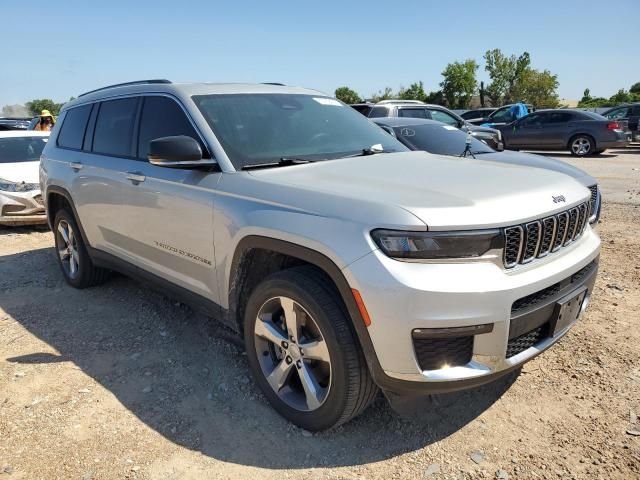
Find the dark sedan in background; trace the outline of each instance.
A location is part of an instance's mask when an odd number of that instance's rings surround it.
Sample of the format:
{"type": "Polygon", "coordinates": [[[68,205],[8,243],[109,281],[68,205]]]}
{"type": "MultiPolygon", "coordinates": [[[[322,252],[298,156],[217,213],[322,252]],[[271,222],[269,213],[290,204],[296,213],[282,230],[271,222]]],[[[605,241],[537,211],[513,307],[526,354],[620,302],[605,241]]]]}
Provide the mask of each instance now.
{"type": "Polygon", "coordinates": [[[523,149],[532,150],[569,150],[573,155],[581,157],[600,153],[609,148],[616,148],[625,147],[628,143],[628,138],[618,122],[609,120],[596,113],[566,109],[557,109],[553,110],[540,110],[523,117],[509,124],[495,126],[502,132],[503,140],[506,149],[517,150],[523,149]]]}
{"type": "Polygon", "coordinates": [[[509,151],[498,152],[464,132],[443,123],[431,120],[402,118],[377,118],[372,120],[412,150],[423,150],[434,154],[461,157],[470,157],[480,160],[490,161],[548,169],[566,174],[574,178],[591,190],[591,206],[592,214],[590,221],[596,221],[600,211],[600,194],[597,184],[597,180],[582,170],[559,160],[539,155],[509,151]]]}

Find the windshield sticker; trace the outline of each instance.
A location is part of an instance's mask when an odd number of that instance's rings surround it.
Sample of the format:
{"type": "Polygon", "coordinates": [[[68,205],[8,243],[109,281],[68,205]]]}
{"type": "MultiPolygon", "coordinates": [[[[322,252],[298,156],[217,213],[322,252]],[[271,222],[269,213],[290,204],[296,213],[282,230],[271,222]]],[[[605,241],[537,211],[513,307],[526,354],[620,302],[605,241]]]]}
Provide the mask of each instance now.
{"type": "Polygon", "coordinates": [[[404,127],[406,128],[402,128],[400,132],[402,136],[407,137],[411,137],[415,136],[415,130],[408,128],[404,127]]]}
{"type": "Polygon", "coordinates": [[[339,106],[343,105],[338,101],[334,99],[329,98],[325,98],[315,97],[312,99],[323,105],[339,106]]]}
{"type": "Polygon", "coordinates": [[[443,128],[449,130],[458,130],[457,128],[452,126],[446,125],[444,125],[443,128]]]}

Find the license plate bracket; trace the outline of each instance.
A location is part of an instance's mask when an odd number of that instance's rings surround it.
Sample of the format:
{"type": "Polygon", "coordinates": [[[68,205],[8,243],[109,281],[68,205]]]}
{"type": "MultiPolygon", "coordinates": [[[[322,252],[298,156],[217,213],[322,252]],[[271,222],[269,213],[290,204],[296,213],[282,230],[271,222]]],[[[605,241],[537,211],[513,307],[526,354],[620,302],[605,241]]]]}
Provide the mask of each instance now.
{"type": "Polygon", "coordinates": [[[585,287],[575,292],[574,292],[558,300],[555,307],[551,331],[553,336],[555,336],[562,332],[568,327],[577,321],[583,309],[583,305],[587,296],[588,289],[585,287]]]}

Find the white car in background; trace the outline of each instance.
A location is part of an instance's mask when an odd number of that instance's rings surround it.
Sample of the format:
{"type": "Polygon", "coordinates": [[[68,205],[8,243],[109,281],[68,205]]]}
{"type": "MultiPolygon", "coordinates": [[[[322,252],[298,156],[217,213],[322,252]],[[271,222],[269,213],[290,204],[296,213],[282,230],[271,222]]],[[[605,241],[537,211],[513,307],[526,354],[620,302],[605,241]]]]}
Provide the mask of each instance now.
{"type": "Polygon", "coordinates": [[[39,166],[40,156],[49,136],[49,132],[19,131],[5,131],[0,133],[0,225],[8,226],[46,224],[47,220],[41,196],[39,181],[39,166]]]}

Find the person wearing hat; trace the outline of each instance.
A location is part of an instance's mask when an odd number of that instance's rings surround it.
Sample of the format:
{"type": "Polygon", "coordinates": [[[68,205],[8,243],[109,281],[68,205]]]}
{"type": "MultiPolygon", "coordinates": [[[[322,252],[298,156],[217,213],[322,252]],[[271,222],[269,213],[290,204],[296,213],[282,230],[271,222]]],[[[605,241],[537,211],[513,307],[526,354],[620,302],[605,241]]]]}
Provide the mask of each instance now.
{"type": "Polygon", "coordinates": [[[40,120],[35,126],[34,130],[39,131],[50,131],[55,124],[54,118],[49,111],[45,109],[41,112],[40,116],[40,120]]]}

